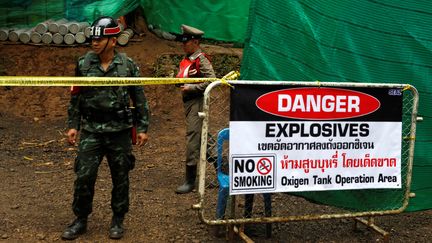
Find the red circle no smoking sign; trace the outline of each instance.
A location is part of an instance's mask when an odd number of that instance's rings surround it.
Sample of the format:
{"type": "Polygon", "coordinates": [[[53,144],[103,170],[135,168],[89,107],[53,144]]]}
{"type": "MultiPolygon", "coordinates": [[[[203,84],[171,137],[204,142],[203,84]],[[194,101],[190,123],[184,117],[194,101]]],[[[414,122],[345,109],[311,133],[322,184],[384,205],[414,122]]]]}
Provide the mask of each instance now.
{"type": "Polygon", "coordinates": [[[257,165],[257,169],[258,173],[262,175],[266,175],[270,173],[272,169],[272,165],[271,161],[267,158],[262,158],[258,161],[257,165]]]}

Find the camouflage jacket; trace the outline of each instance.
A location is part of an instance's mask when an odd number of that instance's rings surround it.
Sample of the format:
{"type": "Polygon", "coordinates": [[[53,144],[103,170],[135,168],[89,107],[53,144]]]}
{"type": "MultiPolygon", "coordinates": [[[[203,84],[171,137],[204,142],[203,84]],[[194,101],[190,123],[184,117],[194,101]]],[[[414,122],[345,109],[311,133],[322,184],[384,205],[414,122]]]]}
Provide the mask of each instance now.
{"type": "MultiPolygon", "coordinates": [[[[83,129],[92,132],[100,133],[105,132],[114,132],[123,130],[132,127],[134,121],[137,128],[137,132],[147,132],[149,121],[148,103],[145,97],[143,86],[120,86],[98,87],[87,87],[79,87],[78,91],[71,93],[71,98],[68,110],[68,128],[83,129]]],[[[106,72],[102,69],[99,61],[99,57],[93,52],[88,52],[87,54],[79,58],[76,69],[76,76],[103,77],[140,77],[139,69],[133,61],[124,54],[116,52],[112,61],[106,72]]]]}

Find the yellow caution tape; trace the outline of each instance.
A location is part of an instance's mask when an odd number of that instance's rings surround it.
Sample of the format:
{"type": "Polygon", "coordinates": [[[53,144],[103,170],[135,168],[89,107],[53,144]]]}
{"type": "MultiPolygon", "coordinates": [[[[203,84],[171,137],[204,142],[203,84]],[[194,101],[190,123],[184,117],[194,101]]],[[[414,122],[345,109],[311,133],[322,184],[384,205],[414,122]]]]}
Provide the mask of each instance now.
{"type": "Polygon", "coordinates": [[[223,77],[222,79],[231,80],[237,80],[239,78],[240,74],[238,71],[232,71],[230,72],[223,77]]]}
{"type": "Polygon", "coordinates": [[[229,84],[227,80],[233,80],[238,79],[238,78],[240,75],[240,73],[236,71],[232,71],[230,72],[223,77],[222,76],[221,83],[230,87],[234,89],[234,86],[230,84],[229,84]]]}
{"type": "Polygon", "coordinates": [[[222,84],[225,85],[226,85],[234,89],[234,86],[229,83],[228,82],[226,79],[222,78],[221,81],[222,84]]]}
{"type": "Polygon", "coordinates": [[[412,88],[412,86],[411,85],[407,85],[402,89],[402,93],[403,92],[412,88]]]}
{"type": "Polygon", "coordinates": [[[175,84],[189,83],[210,82],[220,80],[216,78],[156,78],[134,77],[127,77],[123,78],[119,77],[71,77],[25,76],[0,76],[0,86],[120,86],[143,85],[175,84]]]}

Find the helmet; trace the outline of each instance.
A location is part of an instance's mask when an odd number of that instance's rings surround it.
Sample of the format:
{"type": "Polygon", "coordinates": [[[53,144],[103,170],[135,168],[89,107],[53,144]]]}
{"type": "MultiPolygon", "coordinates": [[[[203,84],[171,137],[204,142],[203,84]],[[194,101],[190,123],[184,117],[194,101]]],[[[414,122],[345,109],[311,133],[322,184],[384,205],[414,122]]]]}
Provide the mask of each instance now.
{"type": "Polygon", "coordinates": [[[91,26],[91,29],[90,38],[95,39],[95,38],[110,37],[115,37],[119,35],[121,31],[121,30],[120,26],[117,21],[110,17],[104,16],[95,20],[91,26]]]}

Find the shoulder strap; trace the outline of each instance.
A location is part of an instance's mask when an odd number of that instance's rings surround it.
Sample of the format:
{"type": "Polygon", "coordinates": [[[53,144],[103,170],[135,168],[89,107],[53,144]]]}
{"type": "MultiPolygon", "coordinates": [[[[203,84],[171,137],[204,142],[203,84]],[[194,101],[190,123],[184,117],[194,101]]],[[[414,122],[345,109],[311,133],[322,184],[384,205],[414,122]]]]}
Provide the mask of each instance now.
{"type": "Polygon", "coordinates": [[[128,67],[127,69],[128,62],[128,58],[126,54],[127,53],[119,53],[119,55],[122,61],[121,65],[118,65],[118,76],[121,77],[127,77],[128,75],[128,67]]]}
{"type": "Polygon", "coordinates": [[[83,63],[80,67],[80,71],[83,76],[87,76],[87,74],[90,69],[91,65],[90,66],[91,61],[94,56],[95,55],[93,51],[90,51],[86,53],[84,57],[83,63]]]}
{"type": "Polygon", "coordinates": [[[198,57],[197,57],[195,61],[196,65],[197,74],[200,76],[201,76],[200,67],[201,57],[206,58],[210,63],[210,57],[206,54],[203,52],[202,51],[198,57]]]}
{"type": "MultiPolygon", "coordinates": [[[[128,71],[128,58],[126,54],[127,53],[118,53],[121,60],[121,64],[117,66],[117,70],[119,78],[120,77],[125,77],[129,76],[128,71]]],[[[124,99],[125,104],[128,105],[129,103],[129,97],[135,104],[135,96],[133,92],[131,92],[132,86],[127,86],[129,87],[120,87],[123,91],[123,88],[127,89],[126,90],[126,96],[123,97],[124,99]]]]}
{"type": "Polygon", "coordinates": [[[211,64],[211,59],[210,55],[207,54],[203,52],[202,54],[204,55],[207,60],[208,58],[208,60],[211,64]]]}
{"type": "Polygon", "coordinates": [[[200,74],[200,59],[202,55],[203,54],[205,53],[200,53],[199,55],[195,60],[195,67],[197,71],[197,75],[200,76],[201,72],[200,74]]]}

